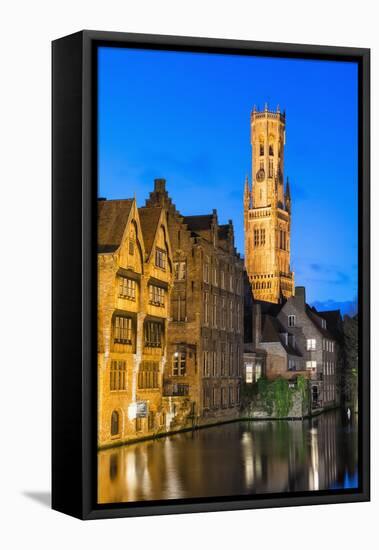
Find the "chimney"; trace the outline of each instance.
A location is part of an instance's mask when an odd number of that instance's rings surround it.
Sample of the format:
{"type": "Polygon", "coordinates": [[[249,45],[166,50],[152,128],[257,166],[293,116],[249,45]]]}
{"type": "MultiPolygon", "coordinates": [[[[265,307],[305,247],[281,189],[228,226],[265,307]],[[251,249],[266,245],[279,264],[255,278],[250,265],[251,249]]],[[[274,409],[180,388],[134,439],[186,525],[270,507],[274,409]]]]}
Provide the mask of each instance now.
{"type": "Polygon", "coordinates": [[[261,338],[262,324],[261,305],[259,304],[253,304],[252,307],[252,342],[254,347],[260,344],[261,338]]]}
{"type": "Polygon", "coordinates": [[[165,190],[166,180],[163,178],[156,178],[158,179],[154,179],[154,191],[158,193],[164,193],[166,189],[165,190]]]}
{"type": "Polygon", "coordinates": [[[306,300],[306,291],[304,286],[296,286],[295,289],[295,296],[302,305],[305,306],[306,300]]]}

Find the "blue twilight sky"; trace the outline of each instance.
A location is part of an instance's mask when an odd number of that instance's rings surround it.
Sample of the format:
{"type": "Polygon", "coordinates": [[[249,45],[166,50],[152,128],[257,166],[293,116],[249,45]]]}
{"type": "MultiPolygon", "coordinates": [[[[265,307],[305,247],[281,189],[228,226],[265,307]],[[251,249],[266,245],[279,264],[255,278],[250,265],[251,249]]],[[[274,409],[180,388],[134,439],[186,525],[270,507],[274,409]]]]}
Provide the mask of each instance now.
{"type": "Polygon", "coordinates": [[[357,111],[358,92],[357,64],[348,62],[320,61],[140,50],[102,47],[99,52],[99,195],[109,198],[128,198],[136,194],[138,205],[142,206],[157,177],[166,177],[168,190],[180,212],[185,215],[210,213],[216,207],[221,224],[233,219],[237,248],[243,255],[243,187],[246,174],[251,177],[250,113],[254,104],[263,109],[265,101],[274,110],[278,104],[286,111],[285,179],[289,175],[292,198],[292,217],[291,264],[295,274],[295,285],[306,285],[308,302],[325,309],[341,306],[344,312],[349,311],[357,296],[357,213],[358,180],[357,175],[357,111]]]}

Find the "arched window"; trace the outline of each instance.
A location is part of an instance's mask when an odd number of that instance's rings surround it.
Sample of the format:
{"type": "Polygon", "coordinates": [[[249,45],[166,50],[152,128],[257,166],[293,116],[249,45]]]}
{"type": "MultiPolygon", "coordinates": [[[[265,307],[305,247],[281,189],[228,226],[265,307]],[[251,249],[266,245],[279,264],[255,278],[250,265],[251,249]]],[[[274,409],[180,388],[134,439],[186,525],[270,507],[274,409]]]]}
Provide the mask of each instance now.
{"type": "Polygon", "coordinates": [[[259,147],[260,156],[263,156],[264,154],[264,146],[263,142],[260,142],[259,147]]]}
{"type": "Polygon", "coordinates": [[[113,436],[118,434],[119,432],[119,414],[117,411],[113,411],[111,417],[111,435],[113,436]]]}

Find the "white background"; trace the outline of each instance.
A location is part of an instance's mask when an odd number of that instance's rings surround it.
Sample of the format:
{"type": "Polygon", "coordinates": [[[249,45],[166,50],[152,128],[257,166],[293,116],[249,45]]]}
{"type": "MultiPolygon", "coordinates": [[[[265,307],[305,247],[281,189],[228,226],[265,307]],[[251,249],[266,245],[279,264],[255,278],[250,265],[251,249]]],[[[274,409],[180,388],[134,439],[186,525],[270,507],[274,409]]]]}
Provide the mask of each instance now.
{"type": "MultiPolygon", "coordinates": [[[[378,92],[378,19],[374,1],[292,0],[177,1],[84,0],[44,1],[40,0],[18,1],[3,3],[1,12],[0,115],[1,155],[0,169],[1,281],[0,416],[1,420],[0,543],[3,548],[102,548],[106,547],[177,548],[267,548],[320,550],[334,548],[349,549],[377,547],[379,508],[377,497],[378,464],[377,441],[378,400],[376,396],[376,361],[373,360],[373,503],[161,517],[82,522],[50,510],[41,500],[46,502],[50,484],[50,119],[50,41],[83,28],[122,31],[367,47],[372,48],[372,123],[373,183],[372,204],[378,204],[376,157],[378,142],[377,96],[378,92]]],[[[378,290],[373,288],[373,318],[377,317],[378,290]]],[[[378,234],[378,217],[373,215],[373,242],[378,234]]],[[[377,270],[377,255],[373,250],[373,275],[377,270]]],[[[372,358],[378,348],[374,339],[372,358]]]]}

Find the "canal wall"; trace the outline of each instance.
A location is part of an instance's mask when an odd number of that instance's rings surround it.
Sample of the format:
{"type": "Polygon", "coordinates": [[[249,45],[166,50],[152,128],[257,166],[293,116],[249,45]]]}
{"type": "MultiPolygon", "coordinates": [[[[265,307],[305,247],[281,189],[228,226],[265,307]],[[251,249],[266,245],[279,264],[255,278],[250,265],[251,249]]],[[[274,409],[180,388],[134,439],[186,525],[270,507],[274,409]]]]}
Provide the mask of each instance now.
{"type": "Polygon", "coordinates": [[[262,379],[257,385],[251,386],[245,385],[242,391],[241,410],[241,417],[249,419],[257,418],[262,419],[287,418],[303,418],[310,415],[309,398],[309,393],[307,384],[298,383],[291,387],[286,380],[279,378],[273,381],[270,381],[262,379]]]}

